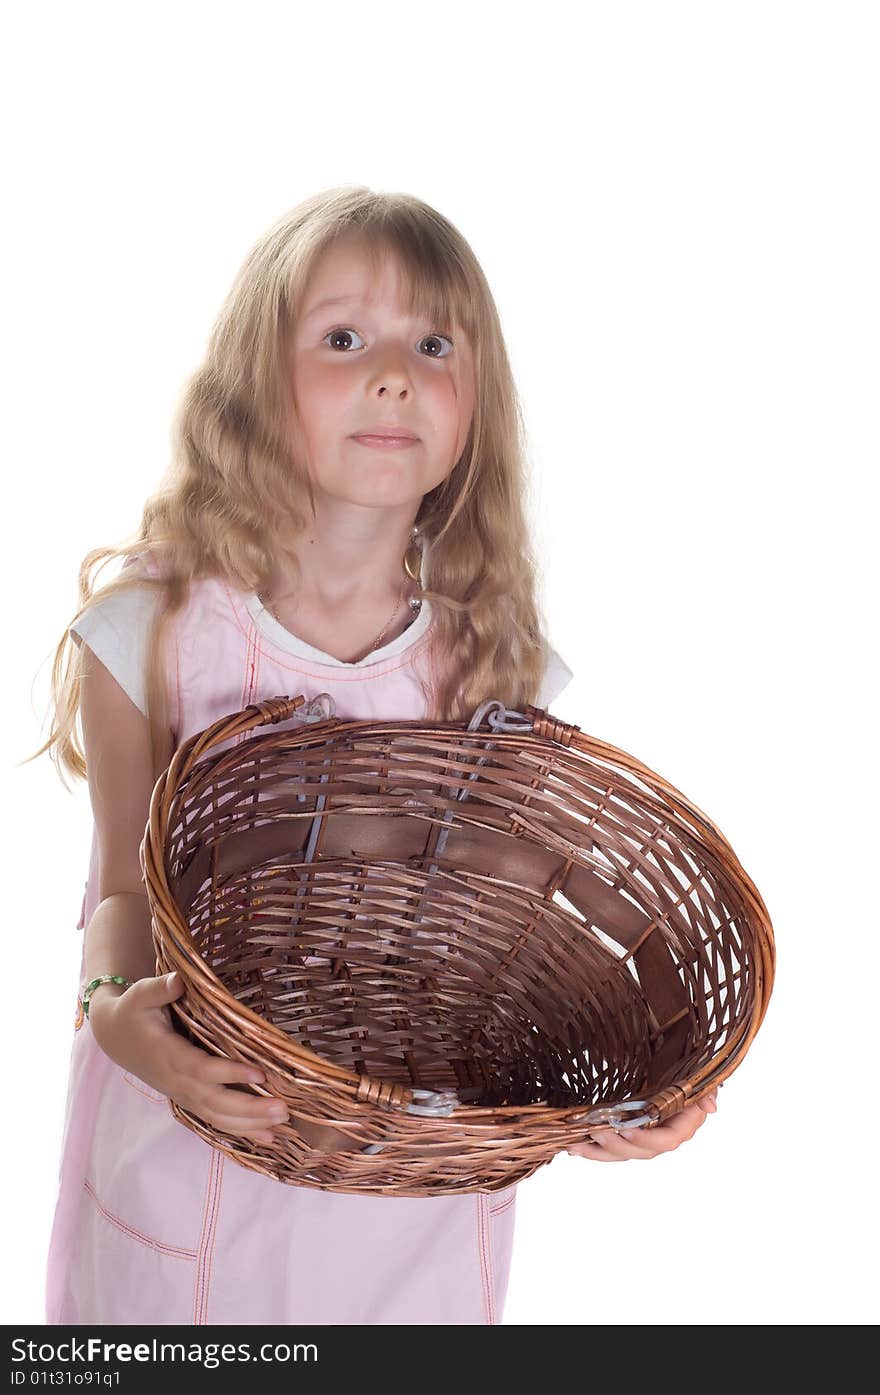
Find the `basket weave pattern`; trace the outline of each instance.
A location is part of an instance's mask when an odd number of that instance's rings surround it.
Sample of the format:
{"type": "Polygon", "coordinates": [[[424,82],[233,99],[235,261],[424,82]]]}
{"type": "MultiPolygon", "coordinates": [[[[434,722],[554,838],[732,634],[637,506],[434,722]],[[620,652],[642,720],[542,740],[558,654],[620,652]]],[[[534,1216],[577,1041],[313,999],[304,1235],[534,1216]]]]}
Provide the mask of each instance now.
{"type": "Polygon", "coordinates": [[[237,1162],[285,1182],[339,1191],[419,1196],[501,1189],[530,1175],[560,1150],[603,1128],[657,1123],[720,1083],[740,1064],[764,1015],[775,972],[772,930],[763,902],[723,835],[684,796],[637,760],[532,706],[512,714],[499,701],[482,704],[469,724],[340,720],[302,698],[278,697],[225,718],[183,743],[155,787],[140,856],[152,911],[158,973],[180,971],[187,990],[171,1007],[180,1028],[208,1051],[261,1067],[267,1085],[240,1088],[281,1098],[292,1114],[271,1145],[221,1133],[173,1102],[174,1116],[237,1162]]]}

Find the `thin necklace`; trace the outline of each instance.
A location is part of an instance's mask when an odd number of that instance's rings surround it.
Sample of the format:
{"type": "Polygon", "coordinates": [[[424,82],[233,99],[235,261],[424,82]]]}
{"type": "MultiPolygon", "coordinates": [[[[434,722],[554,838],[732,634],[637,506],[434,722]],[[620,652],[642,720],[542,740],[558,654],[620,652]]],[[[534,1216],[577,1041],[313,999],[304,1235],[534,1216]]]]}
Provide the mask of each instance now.
{"type": "MultiPolygon", "coordinates": [[[[392,614],[368,649],[352,663],[360,664],[361,660],[378,648],[384,638],[386,630],[399,610],[408,582],[404,582],[392,614]]],[[[403,554],[403,571],[406,572],[407,580],[413,580],[421,587],[421,566],[417,565],[415,570],[410,558],[410,548],[403,554]]],[[[264,591],[258,591],[257,599],[276,620],[283,630],[287,627],[264,591]]],[[[410,596],[410,607],[417,615],[421,608],[421,602],[417,596],[410,596]]],[[[410,547],[417,547],[416,539],[421,530],[415,522],[411,536],[410,547]]],[[[293,596],[293,591],[289,591],[289,596],[293,596]]]]}
{"type": "MultiPolygon", "coordinates": [[[[398,613],[406,588],[405,584],[401,591],[393,613],[371,646],[362,654],[361,659],[378,648],[382,639],[398,613]]],[[[271,604],[266,593],[258,593],[258,599],[269,611],[280,625],[284,627],[275,607],[271,604]]],[[[420,607],[421,602],[414,599],[409,602],[414,610],[420,607]]]]}

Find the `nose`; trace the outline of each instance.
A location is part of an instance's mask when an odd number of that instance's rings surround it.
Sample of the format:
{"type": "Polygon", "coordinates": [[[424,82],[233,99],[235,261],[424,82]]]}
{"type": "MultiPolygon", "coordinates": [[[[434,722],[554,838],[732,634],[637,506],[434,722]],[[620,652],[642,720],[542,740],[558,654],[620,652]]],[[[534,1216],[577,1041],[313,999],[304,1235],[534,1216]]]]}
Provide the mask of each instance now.
{"type": "Polygon", "coordinates": [[[385,357],[385,362],[379,367],[373,376],[373,381],[376,387],[377,395],[395,395],[402,399],[407,395],[409,386],[409,375],[399,355],[392,354],[385,357]]]}

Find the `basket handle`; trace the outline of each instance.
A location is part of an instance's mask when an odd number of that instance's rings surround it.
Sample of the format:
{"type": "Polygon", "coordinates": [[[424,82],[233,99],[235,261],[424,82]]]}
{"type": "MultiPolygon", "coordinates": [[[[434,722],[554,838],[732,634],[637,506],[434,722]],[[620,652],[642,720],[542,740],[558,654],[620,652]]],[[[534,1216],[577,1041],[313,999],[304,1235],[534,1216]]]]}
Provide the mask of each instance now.
{"type": "Polygon", "coordinates": [[[575,734],[581,731],[580,725],[562,722],[548,711],[533,704],[523,704],[523,710],[509,708],[499,699],[488,699],[474,710],[468,726],[468,731],[478,731],[484,724],[494,733],[531,733],[569,747],[575,734]]]}
{"type": "MultiPolygon", "coordinates": [[[[356,1098],[382,1104],[388,1109],[432,1117],[448,1117],[460,1102],[456,1092],[447,1089],[435,1091],[391,1085],[361,1077],[356,1098]]],[[[358,1152],[372,1154],[381,1152],[386,1145],[381,1143],[364,1146],[353,1139],[352,1135],[329,1124],[321,1124],[302,1118],[292,1109],[287,1123],[314,1153],[358,1152]]]]}
{"type": "Polygon", "coordinates": [[[651,1102],[646,1099],[620,1101],[615,1105],[591,1109],[584,1115],[575,1116],[574,1122],[584,1121],[592,1126],[609,1126],[616,1130],[632,1129],[656,1123],[659,1117],[657,1109],[651,1109],[651,1102]]]}
{"type": "Polygon", "coordinates": [[[172,786],[185,778],[194,764],[215,746],[233,738],[238,738],[258,727],[268,724],[277,724],[293,716],[307,724],[331,719],[336,720],[334,699],[325,691],[308,700],[303,693],[296,696],[281,694],[222,717],[202,731],[188,738],[178,748],[166,773],[172,786]]]}
{"type": "Polygon", "coordinates": [[[305,722],[315,722],[335,715],[332,697],[326,693],[322,693],[307,701],[303,693],[294,697],[282,694],[255,704],[251,704],[244,712],[253,714],[238,730],[243,732],[268,723],[277,724],[295,715],[305,722]],[[325,707],[329,707],[329,711],[318,710],[315,705],[326,699],[325,707]],[[297,711],[304,703],[306,709],[302,712],[297,711]]]}

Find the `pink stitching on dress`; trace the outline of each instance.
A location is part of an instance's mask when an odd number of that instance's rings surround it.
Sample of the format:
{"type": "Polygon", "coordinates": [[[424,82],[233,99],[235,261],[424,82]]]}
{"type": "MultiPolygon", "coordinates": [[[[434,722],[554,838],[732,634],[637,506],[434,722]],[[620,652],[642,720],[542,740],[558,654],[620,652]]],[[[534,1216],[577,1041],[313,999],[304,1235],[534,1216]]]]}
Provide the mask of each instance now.
{"type": "MultiPolygon", "coordinates": [[[[201,1256],[203,1252],[209,1204],[211,1196],[211,1183],[213,1174],[214,1156],[216,1150],[212,1150],[211,1159],[209,1166],[208,1180],[205,1193],[198,1251],[197,1256],[201,1264],[201,1256]]],[[[198,1303],[198,1293],[200,1281],[200,1268],[196,1280],[195,1306],[194,1325],[197,1319],[198,1303]]]]}
{"type": "Polygon", "coordinates": [[[478,1244],[480,1255],[481,1278],[487,1315],[487,1322],[491,1325],[495,1322],[492,1266],[488,1245],[488,1223],[485,1193],[477,1192],[477,1218],[478,1244]]]}
{"type": "Polygon", "coordinates": [[[143,1082],[129,1072],[123,1071],[122,1073],[124,1081],[129,1085],[137,1090],[143,1097],[148,1099],[150,1102],[162,1105],[169,1103],[168,1097],[157,1092],[156,1094],[150,1094],[149,1089],[144,1089],[141,1087],[147,1083],[143,1082]]]}
{"type": "Polygon", "coordinates": [[[253,703],[257,701],[257,694],[259,690],[259,685],[262,663],[262,653],[257,642],[256,629],[255,630],[255,650],[252,683],[249,698],[249,702],[253,703]]]}
{"type": "MultiPolygon", "coordinates": [[[[253,637],[253,626],[249,626],[246,639],[244,669],[239,707],[243,710],[250,702],[249,693],[253,691],[253,666],[254,660],[253,637]]],[[[245,738],[245,733],[237,733],[233,739],[233,746],[239,746],[245,738]]]]}
{"type": "Polygon", "coordinates": [[[493,1216],[501,1214],[510,1208],[514,1203],[516,1199],[515,1194],[496,1207],[489,1207],[489,1214],[493,1216]]]}
{"type": "MultiPolygon", "coordinates": [[[[362,682],[387,676],[411,665],[412,661],[427,645],[431,639],[431,634],[426,634],[422,641],[405,652],[400,662],[391,667],[386,667],[384,663],[376,666],[381,672],[370,673],[368,668],[359,668],[348,674],[345,669],[337,670],[334,666],[331,672],[315,673],[280,660],[277,655],[286,651],[274,649],[271,655],[266,653],[279,668],[319,682],[362,682]]],[[[384,662],[391,664],[392,660],[384,662]]]]}
{"type": "Polygon", "coordinates": [[[101,1203],[93,1186],[88,1180],[84,1178],[83,1187],[91,1196],[97,1208],[106,1219],[123,1233],[152,1249],[172,1257],[192,1261],[198,1259],[195,1251],[168,1245],[158,1241],[135,1230],[112,1213],[101,1203]]]}
{"type": "Polygon", "coordinates": [[[256,626],[251,624],[247,631],[242,625],[235,602],[225,580],[224,586],[236,626],[243,635],[247,635],[250,629],[254,629],[257,648],[281,669],[321,682],[361,682],[380,677],[384,677],[410,665],[415,658],[428,645],[432,638],[430,625],[421,641],[403,653],[400,662],[391,666],[394,660],[381,661],[373,667],[380,671],[371,673],[365,668],[358,668],[346,675],[346,670],[327,665],[323,673],[316,673],[285,661],[277,656],[287,653],[256,632],[256,626]]]}
{"type": "Polygon", "coordinates": [[[222,1174],[222,1156],[216,1149],[212,1151],[202,1231],[199,1245],[194,1317],[192,1325],[204,1325],[204,1313],[207,1300],[206,1271],[206,1261],[214,1242],[219,1195],[219,1178],[222,1174]]]}
{"type": "MultiPolygon", "coordinates": [[[[205,1297],[203,1307],[207,1323],[207,1306],[210,1287],[211,1275],[217,1231],[217,1223],[212,1227],[210,1247],[207,1259],[207,1268],[205,1284],[205,1297]]],[[[216,1195],[216,1210],[215,1215],[219,1215],[222,1193],[222,1185],[225,1172],[225,1156],[218,1154],[219,1162],[219,1174],[216,1195]]]]}
{"type": "MultiPolygon", "coordinates": [[[[248,641],[245,664],[244,686],[242,691],[241,710],[257,702],[256,695],[259,675],[260,659],[260,653],[257,643],[256,627],[252,623],[248,632],[248,641]]],[[[240,733],[236,738],[236,744],[240,744],[253,733],[240,733]]]]}
{"type": "Polygon", "coordinates": [[[242,697],[242,708],[252,702],[255,689],[255,673],[257,654],[256,631],[255,626],[251,625],[248,634],[248,643],[246,656],[244,682],[242,697]]]}

